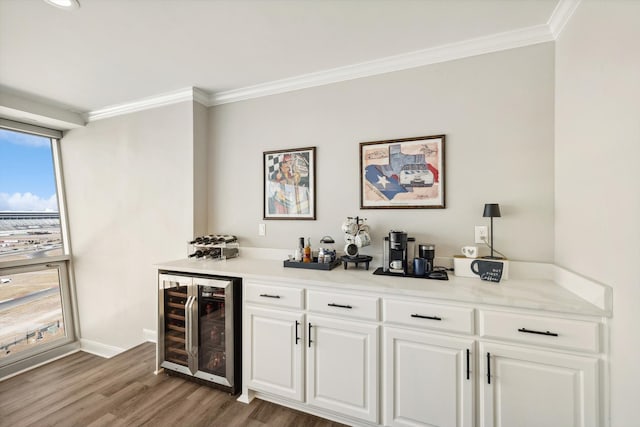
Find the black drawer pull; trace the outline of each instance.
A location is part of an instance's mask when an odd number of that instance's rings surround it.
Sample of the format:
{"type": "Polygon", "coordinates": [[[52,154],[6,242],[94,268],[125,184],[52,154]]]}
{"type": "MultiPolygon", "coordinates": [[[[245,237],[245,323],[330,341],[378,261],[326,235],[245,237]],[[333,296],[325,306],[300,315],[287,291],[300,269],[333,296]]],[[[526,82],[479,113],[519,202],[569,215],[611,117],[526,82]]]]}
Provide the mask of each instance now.
{"type": "Polygon", "coordinates": [[[278,299],[282,298],[278,295],[261,294],[260,293],[260,297],[271,298],[278,299]]]}
{"type": "Polygon", "coordinates": [[[300,339],[298,331],[298,328],[300,324],[301,323],[296,320],[295,323],[295,344],[297,345],[300,339]]]}
{"type": "Polygon", "coordinates": [[[311,343],[313,342],[311,338],[311,331],[312,325],[310,322],[308,325],[308,347],[311,348],[311,343]]]}
{"type": "Polygon", "coordinates": [[[441,321],[442,319],[442,318],[435,316],[425,316],[417,314],[411,314],[411,317],[414,318],[426,319],[433,320],[441,321]]]}
{"type": "Polygon", "coordinates": [[[486,355],[487,361],[487,383],[490,384],[491,384],[491,358],[490,353],[487,352],[487,357],[486,355]]]}
{"type": "Polygon", "coordinates": [[[354,308],[350,305],[342,305],[333,303],[329,303],[328,306],[333,307],[343,308],[347,309],[351,309],[354,308]]]}
{"type": "Polygon", "coordinates": [[[524,333],[528,333],[541,335],[552,336],[557,337],[558,335],[557,333],[553,333],[549,331],[544,331],[546,332],[540,331],[530,330],[525,328],[521,328],[517,331],[524,333]]]}

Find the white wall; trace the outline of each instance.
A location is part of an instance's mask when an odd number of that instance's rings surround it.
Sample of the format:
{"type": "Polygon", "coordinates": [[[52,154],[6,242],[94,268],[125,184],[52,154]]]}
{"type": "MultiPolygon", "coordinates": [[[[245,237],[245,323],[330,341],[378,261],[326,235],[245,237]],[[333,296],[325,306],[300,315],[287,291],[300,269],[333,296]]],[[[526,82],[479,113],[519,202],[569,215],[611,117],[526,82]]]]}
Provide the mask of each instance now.
{"type": "Polygon", "coordinates": [[[81,332],[82,339],[124,349],[143,342],[142,329],[156,330],[156,277],[153,263],[185,257],[188,240],[194,233],[194,108],[191,102],[173,105],[89,123],[87,127],[66,132],[61,144],[81,332]]]}
{"type": "Polygon", "coordinates": [[[512,259],[550,262],[553,258],[553,158],[554,44],[547,43],[538,45],[267,97],[213,107],[210,112],[210,134],[209,231],[238,234],[244,246],[283,248],[295,248],[298,236],[311,236],[312,244],[328,233],[341,242],[340,224],[348,216],[365,216],[372,228],[375,247],[365,248],[365,253],[380,254],[382,238],[390,229],[404,229],[420,241],[436,243],[438,256],[452,256],[464,245],[473,243],[475,225],[488,225],[488,219],[482,218],[484,203],[500,202],[503,217],[495,220],[495,247],[512,259]],[[446,209],[394,210],[359,210],[359,143],[363,142],[446,133],[446,209]],[[262,221],[262,151],[317,146],[317,221],[262,221]],[[267,222],[267,237],[257,237],[259,222],[267,222]]]}
{"type": "Polygon", "coordinates": [[[557,264],[613,287],[613,313],[611,345],[612,426],[617,427],[638,425],[637,386],[640,379],[640,334],[637,328],[640,323],[640,282],[637,264],[640,257],[640,119],[640,51],[637,44],[640,39],[640,2],[624,1],[583,1],[557,41],[556,54],[556,215],[555,260],[557,264]]]}

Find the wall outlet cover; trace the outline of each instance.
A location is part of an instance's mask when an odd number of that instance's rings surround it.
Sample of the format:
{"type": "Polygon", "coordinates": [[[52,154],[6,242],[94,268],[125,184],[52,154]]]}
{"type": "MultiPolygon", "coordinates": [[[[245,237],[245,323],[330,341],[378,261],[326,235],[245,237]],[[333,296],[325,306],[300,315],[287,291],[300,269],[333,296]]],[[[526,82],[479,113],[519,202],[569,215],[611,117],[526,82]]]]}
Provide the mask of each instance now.
{"type": "Polygon", "coordinates": [[[483,243],[488,242],[488,227],[486,226],[475,226],[475,243],[483,243]]]}

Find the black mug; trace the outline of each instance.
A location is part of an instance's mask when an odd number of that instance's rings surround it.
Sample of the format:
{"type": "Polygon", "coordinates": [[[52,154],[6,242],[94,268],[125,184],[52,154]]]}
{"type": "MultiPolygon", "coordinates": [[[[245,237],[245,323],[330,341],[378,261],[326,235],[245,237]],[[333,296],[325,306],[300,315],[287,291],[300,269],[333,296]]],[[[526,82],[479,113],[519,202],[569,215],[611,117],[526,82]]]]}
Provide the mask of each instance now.
{"type": "Polygon", "coordinates": [[[503,270],[503,263],[501,262],[477,259],[471,263],[470,268],[473,273],[479,276],[483,280],[495,282],[500,282],[503,270]]]}

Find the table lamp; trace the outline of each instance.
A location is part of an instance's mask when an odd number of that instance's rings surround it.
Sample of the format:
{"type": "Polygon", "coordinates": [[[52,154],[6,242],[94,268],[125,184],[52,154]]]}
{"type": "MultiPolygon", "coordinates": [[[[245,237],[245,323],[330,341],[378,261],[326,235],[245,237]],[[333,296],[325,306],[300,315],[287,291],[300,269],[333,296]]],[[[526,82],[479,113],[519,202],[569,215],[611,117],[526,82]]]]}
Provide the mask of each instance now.
{"type": "Polygon", "coordinates": [[[499,204],[495,203],[491,203],[489,204],[485,204],[484,208],[483,217],[491,217],[490,235],[490,239],[489,246],[491,250],[491,255],[487,258],[494,259],[501,259],[501,257],[494,257],[493,230],[493,217],[501,217],[500,209],[499,204]]]}

